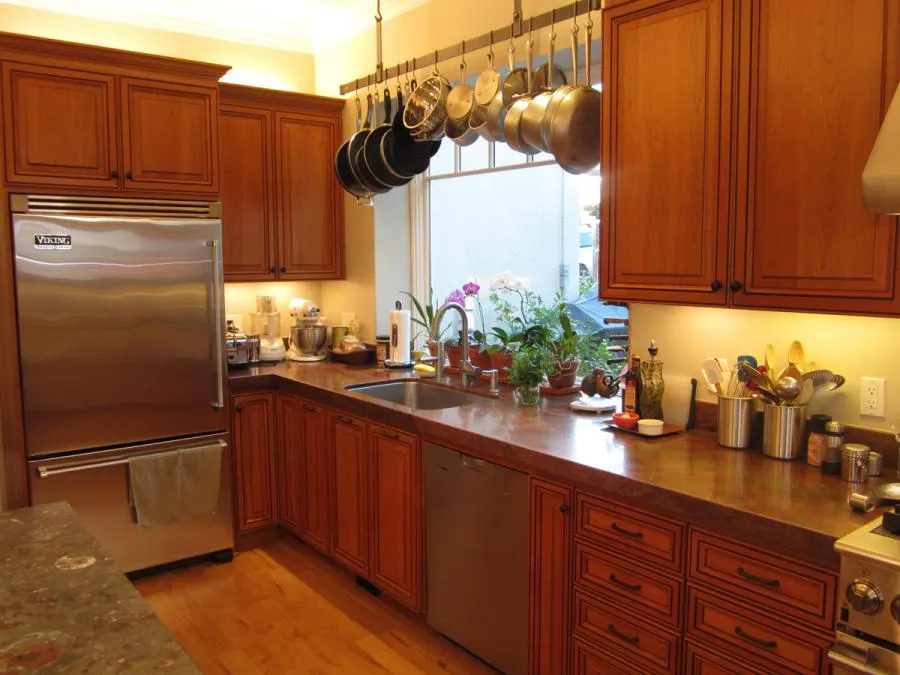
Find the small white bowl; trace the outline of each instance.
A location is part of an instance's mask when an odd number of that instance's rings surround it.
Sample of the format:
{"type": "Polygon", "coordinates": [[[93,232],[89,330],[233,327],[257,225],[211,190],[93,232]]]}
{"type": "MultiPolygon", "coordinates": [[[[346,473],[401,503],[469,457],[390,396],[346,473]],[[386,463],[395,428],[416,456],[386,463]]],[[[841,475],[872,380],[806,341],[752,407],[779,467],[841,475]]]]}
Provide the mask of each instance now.
{"type": "Polygon", "coordinates": [[[640,419],[638,422],[638,432],[644,435],[653,436],[661,435],[663,431],[663,426],[664,422],[662,420],[654,419],[640,419]]]}

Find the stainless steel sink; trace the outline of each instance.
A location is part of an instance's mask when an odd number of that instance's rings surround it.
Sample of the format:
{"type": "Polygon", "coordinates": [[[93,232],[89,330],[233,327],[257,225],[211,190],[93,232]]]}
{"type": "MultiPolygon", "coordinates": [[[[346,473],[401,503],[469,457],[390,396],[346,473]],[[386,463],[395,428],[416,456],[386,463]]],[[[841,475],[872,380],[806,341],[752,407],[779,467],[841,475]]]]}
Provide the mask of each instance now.
{"type": "Polygon", "coordinates": [[[399,381],[381,382],[346,386],[344,389],[377,399],[399,404],[415,410],[434,410],[451,408],[486,400],[483,397],[465,392],[447,388],[419,380],[397,380],[399,381]]]}

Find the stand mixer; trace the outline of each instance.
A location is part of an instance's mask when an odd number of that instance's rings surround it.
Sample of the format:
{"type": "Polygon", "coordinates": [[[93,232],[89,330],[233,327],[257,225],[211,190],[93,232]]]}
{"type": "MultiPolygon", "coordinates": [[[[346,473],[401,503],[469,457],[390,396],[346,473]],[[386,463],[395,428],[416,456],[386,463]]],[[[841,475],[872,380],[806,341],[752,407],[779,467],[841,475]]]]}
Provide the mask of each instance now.
{"type": "Polygon", "coordinates": [[[310,301],[300,298],[294,298],[289,304],[290,311],[296,323],[291,328],[291,346],[287,353],[287,359],[302,362],[311,362],[322,361],[327,357],[324,348],[327,339],[328,329],[324,317],[320,317],[320,309],[310,301]]]}
{"type": "Polygon", "coordinates": [[[277,309],[275,296],[257,296],[256,300],[257,306],[257,312],[252,315],[254,332],[260,336],[260,342],[259,357],[262,362],[275,362],[284,360],[286,352],[280,333],[281,316],[277,309]]]}

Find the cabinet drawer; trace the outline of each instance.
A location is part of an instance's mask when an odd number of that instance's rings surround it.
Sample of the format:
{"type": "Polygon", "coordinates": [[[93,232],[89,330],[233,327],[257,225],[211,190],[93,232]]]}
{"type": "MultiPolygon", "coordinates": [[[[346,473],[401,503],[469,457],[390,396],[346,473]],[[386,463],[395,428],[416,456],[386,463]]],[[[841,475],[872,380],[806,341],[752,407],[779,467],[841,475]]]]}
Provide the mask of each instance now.
{"type": "Polygon", "coordinates": [[[741,666],[704,647],[686,642],[685,647],[684,673],[691,675],[753,675],[754,671],[741,666]]]}
{"type": "Polygon", "coordinates": [[[628,667],[582,640],[576,637],[573,640],[573,674],[578,675],[643,675],[641,670],[628,667]]]}
{"type": "Polygon", "coordinates": [[[765,616],[715,597],[709,593],[689,586],[688,595],[689,614],[686,634],[722,646],[728,646],[739,660],[744,658],[761,659],[774,666],[767,672],[819,673],[829,644],[828,639],[805,633],[792,625],[784,624],[765,616]]]}
{"type": "Polygon", "coordinates": [[[630,558],[635,557],[677,571],[682,570],[684,527],[679,523],[619,506],[579,493],[577,497],[577,533],[604,547],[616,548],[630,558]]]}
{"type": "Polygon", "coordinates": [[[574,595],[575,619],[575,632],[587,640],[595,643],[602,650],[621,655],[622,660],[632,663],[643,673],[675,673],[678,661],[678,637],[664,632],[657,632],[649,629],[643,624],[624,619],[577,588],[574,595]]]}
{"type": "Polygon", "coordinates": [[[575,580],[584,589],[615,604],[630,615],[651,614],[655,619],[668,624],[677,629],[681,622],[681,602],[682,584],[680,580],[672,579],[643,567],[621,561],[590,546],[586,543],[578,540],[575,547],[575,580]]]}
{"type": "Polygon", "coordinates": [[[718,587],[754,605],[768,606],[779,614],[786,614],[821,626],[829,631],[833,629],[836,579],[832,574],[702,532],[691,530],[690,578],[718,587]]]}

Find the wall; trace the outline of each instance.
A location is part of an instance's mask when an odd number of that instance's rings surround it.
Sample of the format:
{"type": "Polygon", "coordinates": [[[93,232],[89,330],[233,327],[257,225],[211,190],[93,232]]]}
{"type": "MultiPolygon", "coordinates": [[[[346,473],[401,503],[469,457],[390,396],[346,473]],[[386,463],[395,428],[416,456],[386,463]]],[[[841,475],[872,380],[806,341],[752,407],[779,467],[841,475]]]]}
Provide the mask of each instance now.
{"type": "Polygon", "coordinates": [[[777,369],[787,365],[787,353],[792,339],[803,342],[806,358],[848,378],[843,388],[832,393],[818,393],[810,407],[810,413],[823,412],[845,423],[875,429],[890,429],[891,420],[900,418],[900,360],[895,355],[900,339],[900,319],[860,317],[638,304],[632,304],[631,311],[632,350],[647,356],[646,348],[651,338],[655,338],[660,348],[658,358],[664,361],[664,375],[694,377],[699,379],[698,398],[714,401],[714,396],[705,391],[699,363],[704,357],[721,356],[733,361],[738,354],[755,354],[761,362],[766,344],[774,344],[777,369]],[[861,376],[886,377],[886,418],[863,417],[859,415],[859,380],[861,376]]]}
{"type": "MultiPolygon", "coordinates": [[[[321,284],[317,282],[262,282],[260,283],[230,283],[225,285],[225,298],[226,314],[242,314],[241,330],[247,333],[253,332],[251,314],[256,313],[256,297],[263,295],[275,296],[278,310],[281,315],[281,336],[290,336],[290,326],[294,324],[289,312],[289,302],[294,298],[301,298],[312,301],[321,307],[322,299],[321,284]]],[[[332,323],[341,317],[325,313],[332,323]]]]}
{"type": "Polygon", "coordinates": [[[90,19],[5,4],[0,4],[0,27],[3,31],[172,57],[209,62],[233,66],[222,81],[255,86],[308,93],[315,91],[315,68],[313,55],[240,44],[215,39],[90,19]]]}

